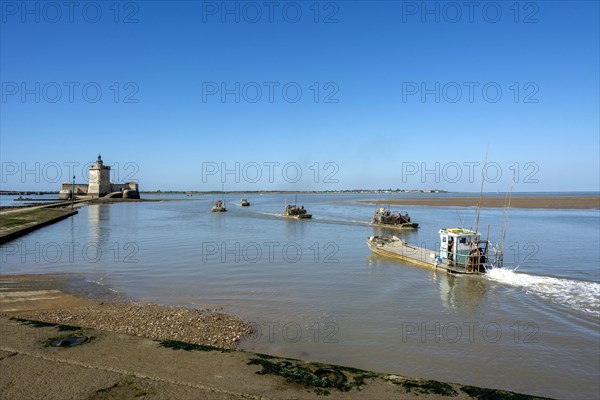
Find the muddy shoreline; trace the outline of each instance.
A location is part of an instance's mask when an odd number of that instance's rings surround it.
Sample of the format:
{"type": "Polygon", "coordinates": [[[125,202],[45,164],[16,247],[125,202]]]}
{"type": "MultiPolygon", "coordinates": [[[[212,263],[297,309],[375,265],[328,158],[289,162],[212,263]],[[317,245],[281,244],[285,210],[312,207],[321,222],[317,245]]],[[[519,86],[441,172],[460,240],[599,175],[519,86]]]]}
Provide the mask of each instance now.
{"type": "Polygon", "coordinates": [[[73,282],[77,278],[59,274],[55,275],[0,275],[0,313],[13,317],[59,324],[80,326],[86,328],[102,330],[154,339],[162,339],[175,340],[195,344],[205,344],[227,349],[235,349],[240,338],[252,333],[252,329],[240,319],[219,310],[201,309],[193,309],[181,307],[170,307],[127,300],[116,296],[112,299],[101,301],[90,297],[85,298],[79,293],[69,293],[67,288],[79,285],[73,282]]]}
{"type": "Polygon", "coordinates": [[[102,302],[90,296],[73,295],[64,289],[78,285],[68,281],[81,278],[69,274],[33,275],[0,275],[0,365],[6,373],[0,376],[0,390],[6,399],[35,398],[81,398],[96,399],[119,398],[207,398],[240,399],[294,398],[317,399],[330,395],[339,399],[387,398],[426,399],[467,399],[500,398],[539,399],[539,397],[505,391],[362,370],[344,366],[276,357],[268,355],[235,350],[240,337],[250,333],[251,329],[240,319],[217,310],[203,310],[119,301],[115,302],[102,302]],[[75,349],[50,347],[71,343],[76,339],[82,344],[75,349]]]}
{"type": "MultiPolygon", "coordinates": [[[[540,209],[600,209],[600,196],[591,195],[589,196],[517,196],[511,198],[510,205],[511,208],[540,209]]],[[[388,205],[411,205],[437,207],[477,207],[479,201],[479,197],[413,197],[409,198],[385,198],[360,201],[360,203],[388,205]]],[[[487,208],[504,208],[508,201],[503,197],[482,197],[481,206],[487,208]]]]}

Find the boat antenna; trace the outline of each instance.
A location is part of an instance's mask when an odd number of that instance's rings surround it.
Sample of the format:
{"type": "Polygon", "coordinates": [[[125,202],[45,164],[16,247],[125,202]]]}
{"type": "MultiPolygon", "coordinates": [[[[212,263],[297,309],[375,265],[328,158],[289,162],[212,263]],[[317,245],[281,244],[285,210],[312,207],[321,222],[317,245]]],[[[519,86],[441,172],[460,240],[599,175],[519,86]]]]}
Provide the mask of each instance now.
{"type": "Polygon", "coordinates": [[[461,223],[461,228],[464,228],[464,220],[461,214],[460,214],[458,210],[456,210],[456,212],[461,223]]]}
{"type": "Polygon", "coordinates": [[[483,194],[483,190],[485,178],[485,174],[487,162],[488,155],[488,151],[486,148],[486,152],[484,164],[482,170],[482,178],[481,183],[480,194],[478,202],[477,209],[475,224],[475,232],[479,231],[478,230],[478,227],[480,215],[480,211],[482,202],[483,194]]]}
{"type": "Polygon", "coordinates": [[[500,242],[500,250],[498,266],[501,267],[503,266],[503,255],[505,239],[508,223],[509,211],[511,203],[512,197],[512,193],[515,181],[515,177],[513,173],[513,177],[510,189],[505,198],[505,205],[503,217],[501,233],[500,242]]]}
{"type": "Polygon", "coordinates": [[[222,183],[222,195],[223,203],[223,207],[226,208],[225,198],[224,193],[224,183],[222,183]]]}

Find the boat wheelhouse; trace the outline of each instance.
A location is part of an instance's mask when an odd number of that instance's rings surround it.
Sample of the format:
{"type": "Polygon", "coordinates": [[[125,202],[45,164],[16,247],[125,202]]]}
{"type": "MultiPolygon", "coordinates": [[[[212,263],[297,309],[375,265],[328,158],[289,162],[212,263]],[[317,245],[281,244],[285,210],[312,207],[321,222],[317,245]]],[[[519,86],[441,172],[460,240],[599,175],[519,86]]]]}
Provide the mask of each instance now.
{"type": "Polygon", "coordinates": [[[440,238],[440,251],[437,259],[438,263],[443,263],[457,272],[466,273],[484,273],[492,264],[488,265],[488,254],[489,240],[481,241],[479,233],[465,228],[444,228],[439,230],[440,238]]]}

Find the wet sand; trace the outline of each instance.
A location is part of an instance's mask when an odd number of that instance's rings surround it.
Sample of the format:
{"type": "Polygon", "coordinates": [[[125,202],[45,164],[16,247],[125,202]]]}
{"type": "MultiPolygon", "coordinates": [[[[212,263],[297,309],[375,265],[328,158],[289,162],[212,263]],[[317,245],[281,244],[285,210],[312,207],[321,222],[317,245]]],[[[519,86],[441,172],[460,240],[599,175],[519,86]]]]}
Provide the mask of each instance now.
{"type": "Polygon", "coordinates": [[[235,349],[241,337],[252,333],[252,329],[238,318],[216,310],[170,307],[120,300],[111,302],[86,299],[65,292],[64,288],[69,286],[69,275],[0,275],[0,312],[15,317],[51,323],[72,325],[144,337],[152,339],[166,339],[182,341],[194,344],[204,344],[229,349],[235,349]]]}
{"type": "MultiPolygon", "coordinates": [[[[524,196],[512,197],[510,204],[510,208],[545,209],[600,209],[600,196],[592,196],[524,196]]],[[[412,198],[397,198],[373,200],[364,201],[364,203],[376,204],[405,205],[414,205],[440,207],[476,207],[479,201],[479,197],[416,197],[412,198]]],[[[507,200],[503,197],[483,197],[482,202],[482,207],[491,208],[504,208],[507,200]]]]}
{"type": "Polygon", "coordinates": [[[0,371],[0,392],[5,399],[37,398],[57,399],[70,398],[102,399],[167,398],[195,399],[199,398],[232,399],[319,399],[331,394],[332,398],[347,399],[461,399],[506,398],[537,399],[536,397],[509,392],[361,370],[348,367],[281,358],[241,351],[232,351],[240,334],[248,334],[241,320],[219,312],[168,307],[110,304],[80,298],[61,291],[69,277],[50,275],[0,275],[0,371]],[[185,331],[188,324],[193,334],[209,326],[221,333],[236,333],[230,340],[215,343],[207,337],[195,337],[202,345],[189,345],[190,337],[173,334],[185,331]],[[120,329],[129,323],[143,331],[120,329]],[[144,330],[148,327],[154,330],[151,334],[144,330]],[[197,312],[208,318],[198,318],[197,312]]]}

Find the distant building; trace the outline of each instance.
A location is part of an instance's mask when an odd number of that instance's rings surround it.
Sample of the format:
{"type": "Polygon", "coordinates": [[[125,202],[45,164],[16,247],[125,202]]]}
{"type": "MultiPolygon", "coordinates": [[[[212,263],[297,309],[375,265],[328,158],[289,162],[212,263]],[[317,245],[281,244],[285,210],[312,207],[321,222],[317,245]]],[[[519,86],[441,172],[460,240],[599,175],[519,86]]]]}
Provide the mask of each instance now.
{"type": "Polygon", "coordinates": [[[73,188],[76,196],[81,197],[98,198],[102,197],[113,198],[122,198],[139,199],[140,197],[137,182],[130,182],[122,184],[114,183],[110,182],[110,166],[104,165],[100,155],[99,155],[95,164],[89,167],[88,174],[88,184],[74,184],[66,182],[62,184],[59,194],[59,199],[70,199],[73,188]]]}

